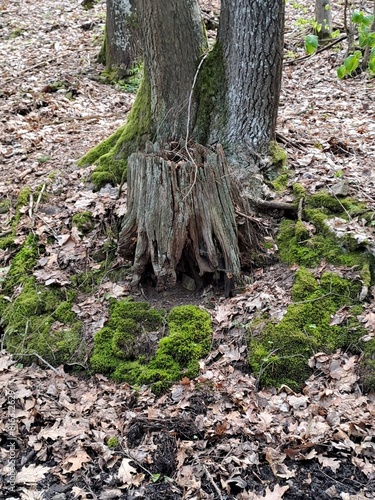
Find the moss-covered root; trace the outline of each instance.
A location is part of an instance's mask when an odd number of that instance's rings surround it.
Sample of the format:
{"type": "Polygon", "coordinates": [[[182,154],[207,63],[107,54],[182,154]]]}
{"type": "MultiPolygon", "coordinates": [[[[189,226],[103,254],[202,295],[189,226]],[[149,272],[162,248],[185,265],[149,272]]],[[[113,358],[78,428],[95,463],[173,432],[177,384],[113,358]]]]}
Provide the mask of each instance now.
{"type": "Polygon", "coordinates": [[[144,75],[132,109],[129,113],[126,123],[108,138],[93,148],[78,161],[79,166],[91,165],[95,164],[97,165],[92,175],[92,180],[96,189],[98,189],[107,183],[114,184],[121,183],[125,180],[127,165],[127,160],[131,153],[135,152],[143,147],[148,139],[152,137],[151,97],[149,81],[146,74],[144,75]]]}
{"type": "Polygon", "coordinates": [[[269,386],[278,386],[285,384],[294,389],[300,389],[302,385],[309,376],[311,372],[307,362],[310,356],[319,351],[330,353],[338,349],[348,349],[355,353],[359,353],[364,350],[368,353],[365,365],[368,385],[375,381],[374,363],[375,341],[364,343],[361,339],[366,332],[360,324],[356,316],[361,312],[361,307],[357,301],[358,295],[362,285],[360,280],[354,282],[340,277],[331,272],[324,273],[319,281],[309,272],[302,268],[296,274],[295,282],[292,291],[292,298],[294,303],[289,306],[286,314],[278,324],[267,322],[258,335],[252,335],[249,342],[249,363],[262,385],[269,386]],[[345,307],[348,312],[344,320],[336,324],[331,321],[339,309],[345,307]]]}
{"type": "Polygon", "coordinates": [[[95,335],[93,354],[90,361],[93,370],[108,374],[116,381],[126,381],[133,385],[150,384],[155,392],[159,393],[169,386],[172,382],[179,380],[183,375],[193,377],[198,374],[199,360],[209,352],[211,343],[212,329],[210,317],[208,313],[195,306],[182,306],[174,308],[167,317],[168,335],[161,338],[159,342],[152,347],[152,340],[164,327],[165,312],[151,309],[149,304],[126,301],[112,302],[110,318],[106,326],[95,335]]]}

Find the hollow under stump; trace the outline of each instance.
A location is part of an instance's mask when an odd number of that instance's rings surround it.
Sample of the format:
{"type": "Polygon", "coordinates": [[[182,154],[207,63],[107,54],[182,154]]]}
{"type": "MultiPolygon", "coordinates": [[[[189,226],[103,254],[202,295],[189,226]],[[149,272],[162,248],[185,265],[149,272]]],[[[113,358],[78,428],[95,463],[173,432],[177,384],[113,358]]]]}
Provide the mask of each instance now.
{"type": "MultiPolygon", "coordinates": [[[[187,150],[176,143],[164,146],[161,150],[160,145],[148,143],[145,151],[132,154],[128,160],[127,182],[128,186],[128,207],[119,237],[119,255],[133,260],[133,275],[132,286],[137,286],[151,268],[156,281],[156,287],[158,291],[171,288],[176,284],[178,272],[186,273],[193,278],[197,289],[206,285],[205,277],[219,273],[223,278],[226,296],[231,295],[233,289],[240,278],[241,263],[235,206],[242,206],[241,200],[232,197],[239,197],[238,187],[233,189],[223,149],[219,144],[215,152],[196,144],[187,150]]],[[[253,236],[249,237],[249,232],[254,230],[247,226],[247,236],[241,240],[249,247],[254,240],[253,236]]],[[[250,253],[252,248],[240,249],[250,253]]]]}

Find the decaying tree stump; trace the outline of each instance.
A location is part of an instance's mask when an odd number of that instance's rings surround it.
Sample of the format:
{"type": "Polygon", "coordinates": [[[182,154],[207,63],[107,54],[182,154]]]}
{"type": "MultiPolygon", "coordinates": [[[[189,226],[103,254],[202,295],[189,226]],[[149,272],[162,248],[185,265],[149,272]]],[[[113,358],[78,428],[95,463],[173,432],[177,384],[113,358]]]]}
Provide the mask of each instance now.
{"type": "Polygon", "coordinates": [[[133,153],[128,159],[128,210],[124,220],[119,239],[119,254],[128,258],[134,258],[132,286],[136,286],[151,266],[156,279],[156,287],[158,291],[172,287],[176,284],[178,270],[193,276],[198,288],[204,285],[202,278],[207,273],[223,272],[227,296],[240,274],[241,267],[235,210],[232,199],[229,173],[222,147],[218,145],[216,153],[198,145],[188,153],[171,149],[160,151],[159,146],[147,144],[146,152],[133,153]]]}

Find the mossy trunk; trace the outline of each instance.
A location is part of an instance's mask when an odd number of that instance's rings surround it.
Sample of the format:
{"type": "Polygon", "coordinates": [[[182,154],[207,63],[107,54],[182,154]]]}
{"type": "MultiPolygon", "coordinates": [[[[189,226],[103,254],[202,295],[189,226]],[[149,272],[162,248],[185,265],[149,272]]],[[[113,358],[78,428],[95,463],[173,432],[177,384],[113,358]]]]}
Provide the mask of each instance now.
{"type": "Polygon", "coordinates": [[[128,76],[131,72],[132,68],[140,54],[140,48],[139,33],[137,27],[137,17],[135,5],[135,0],[107,0],[105,36],[101,50],[98,57],[99,62],[105,65],[107,71],[111,78],[120,79],[128,76]]]}
{"type": "Polygon", "coordinates": [[[242,265],[252,263],[259,248],[252,215],[247,202],[248,196],[259,197],[261,185],[260,167],[265,165],[264,155],[269,155],[274,138],[281,77],[284,1],[280,0],[223,1],[218,41],[212,52],[208,54],[198,0],[169,0],[160,5],[152,0],[138,0],[137,9],[145,62],[145,77],[132,112],[121,133],[109,140],[106,151],[96,149],[80,162],[99,159],[100,165],[109,164],[114,171],[113,161],[128,161],[128,212],[124,219],[119,241],[119,254],[134,259],[134,285],[149,271],[155,276],[158,289],[175,285],[179,271],[191,275],[198,287],[205,285],[206,276],[223,275],[228,296],[239,277],[242,265]],[[147,152],[139,152],[148,139],[147,152]],[[142,140],[129,141],[134,135],[142,140]],[[130,156],[131,148],[138,153],[130,156]],[[230,159],[227,167],[225,155],[230,159]]]}

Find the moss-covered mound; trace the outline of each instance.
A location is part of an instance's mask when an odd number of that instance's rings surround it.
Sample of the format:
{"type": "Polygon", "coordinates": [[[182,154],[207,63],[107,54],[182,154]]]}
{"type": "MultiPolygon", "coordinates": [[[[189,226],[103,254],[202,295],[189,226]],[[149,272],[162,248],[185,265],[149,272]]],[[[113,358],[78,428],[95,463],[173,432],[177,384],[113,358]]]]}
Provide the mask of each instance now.
{"type": "Polygon", "coordinates": [[[22,360],[33,361],[35,353],[54,366],[64,363],[81,361],[84,356],[84,345],[81,340],[81,324],[71,310],[74,297],[74,293],[68,293],[59,288],[39,286],[31,275],[38,256],[38,242],[36,237],[31,234],[13,259],[10,268],[0,291],[0,324],[4,334],[4,343],[7,350],[20,356],[22,360]],[[26,359],[22,356],[27,355],[26,359]]]}
{"type": "MultiPolygon", "coordinates": [[[[365,208],[349,198],[337,199],[325,192],[321,192],[308,197],[305,201],[303,213],[303,220],[293,220],[285,219],[281,224],[279,235],[277,241],[281,260],[289,264],[297,263],[306,267],[314,267],[323,259],[331,263],[349,267],[356,266],[362,267],[369,262],[369,256],[365,254],[364,249],[360,247],[356,241],[349,237],[339,238],[333,234],[327,223],[330,218],[337,217],[347,219],[350,214],[354,214],[365,208]]],[[[296,186],[295,191],[298,197],[303,194],[296,186]]]]}
{"type": "Polygon", "coordinates": [[[151,308],[148,303],[139,303],[128,301],[113,301],[111,305],[110,317],[105,327],[96,334],[94,340],[94,350],[90,361],[93,370],[110,375],[115,381],[126,381],[132,385],[151,384],[155,392],[160,392],[172,382],[179,380],[182,376],[195,377],[198,373],[198,363],[201,358],[208,354],[211,344],[212,328],[209,313],[195,306],[181,306],[173,308],[168,315],[163,311],[157,311],[151,308]],[[166,327],[168,331],[166,335],[162,336],[166,327]]]}
{"type": "Polygon", "coordinates": [[[332,272],[325,272],[318,281],[313,275],[302,267],[296,274],[295,281],[292,291],[292,297],[293,303],[289,306],[286,314],[278,324],[267,322],[257,335],[250,335],[249,348],[249,363],[263,385],[274,386],[285,384],[294,389],[299,389],[311,373],[307,361],[313,354],[319,351],[330,353],[338,349],[347,349],[357,353],[368,349],[370,343],[365,343],[360,340],[366,332],[359,322],[357,316],[361,311],[361,306],[358,302],[358,296],[362,285],[360,280],[354,281],[340,277],[332,272]]]}

